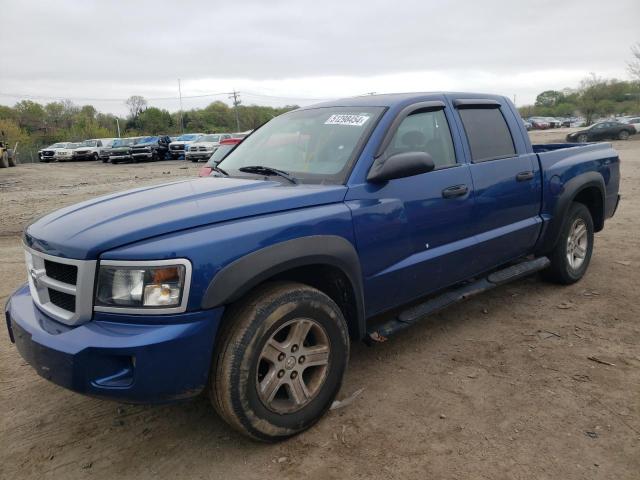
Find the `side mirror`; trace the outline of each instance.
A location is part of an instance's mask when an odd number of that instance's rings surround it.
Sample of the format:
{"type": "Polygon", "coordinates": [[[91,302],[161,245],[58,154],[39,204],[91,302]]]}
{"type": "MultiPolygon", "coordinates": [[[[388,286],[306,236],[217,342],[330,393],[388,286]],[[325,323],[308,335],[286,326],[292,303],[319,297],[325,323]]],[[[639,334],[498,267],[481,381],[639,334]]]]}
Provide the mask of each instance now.
{"type": "Polygon", "coordinates": [[[435,169],[435,165],[431,156],[425,152],[404,152],[387,157],[381,156],[375,161],[370,170],[367,177],[368,181],[373,183],[384,182],[389,180],[408,177],[429,172],[435,169]]]}

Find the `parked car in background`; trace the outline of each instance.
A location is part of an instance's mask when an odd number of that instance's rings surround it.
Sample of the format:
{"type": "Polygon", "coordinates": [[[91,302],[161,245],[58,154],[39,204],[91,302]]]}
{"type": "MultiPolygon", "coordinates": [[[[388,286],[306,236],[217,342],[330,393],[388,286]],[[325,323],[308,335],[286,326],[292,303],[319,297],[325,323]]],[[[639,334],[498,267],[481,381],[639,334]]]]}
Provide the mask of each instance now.
{"type": "Polygon", "coordinates": [[[161,136],[150,136],[139,139],[131,148],[131,158],[134,163],[140,161],[147,160],[156,161],[165,159],[167,155],[169,145],[171,142],[169,136],[165,135],[161,136]]]}
{"type": "Polygon", "coordinates": [[[177,159],[184,155],[187,147],[192,143],[198,140],[204,134],[200,133],[193,133],[191,134],[184,134],[179,136],[176,140],[171,142],[169,146],[169,151],[172,159],[177,159]]]}
{"type": "Polygon", "coordinates": [[[547,122],[549,124],[549,128],[558,128],[562,127],[562,121],[554,117],[544,117],[544,118],[547,122]]]}
{"type": "Polygon", "coordinates": [[[227,139],[221,140],[220,145],[216,150],[210,157],[207,163],[200,169],[199,174],[200,177],[204,177],[209,176],[214,169],[235,147],[235,146],[243,141],[243,138],[231,138],[227,139]]]}
{"type": "Polygon", "coordinates": [[[208,160],[220,145],[220,141],[232,138],[232,134],[226,134],[207,134],[203,135],[195,142],[191,143],[185,153],[185,160],[190,160],[193,162],[208,160]]]}
{"type": "Polygon", "coordinates": [[[112,164],[116,164],[122,162],[128,162],[132,160],[131,153],[131,149],[140,138],[139,136],[135,138],[129,138],[117,139],[109,150],[109,160],[112,164]]]}
{"type": "Polygon", "coordinates": [[[622,123],[630,125],[634,127],[636,131],[636,133],[640,133],[640,116],[636,116],[638,117],[628,117],[621,122],[622,123]]]}
{"type": "Polygon", "coordinates": [[[253,130],[246,130],[248,131],[232,133],[232,138],[244,138],[253,132],[253,130]]]}
{"type": "Polygon", "coordinates": [[[636,134],[636,131],[633,125],[625,124],[619,122],[607,121],[597,123],[586,129],[576,132],[568,134],[566,138],[569,142],[585,143],[587,142],[611,139],[616,140],[626,140],[632,135],[636,134]]]}
{"type": "Polygon", "coordinates": [[[533,129],[546,129],[550,128],[550,125],[548,121],[543,117],[531,117],[527,120],[532,124],[533,129]]]}
{"type": "Polygon", "coordinates": [[[92,139],[81,142],[79,147],[74,150],[72,156],[72,160],[99,160],[101,151],[105,148],[109,148],[113,143],[115,139],[113,138],[108,138],[104,139],[92,139]]]}
{"type": "Polygon", "coordinates": [[[55,161],[55,155],[56,151],[60,150],[65,149],[69,146],[70,142],[59,142],[42,149],[38,151],[38,155],[40,162],[48,162],[55,161]]]}
{"type": "Polygon", "coordinates": [[[70,142],[72,143],[68,143],[66,147],[55,150],[54,157],[55,161],[69,161],[73,159],[73,153],[75,149],[79,147],[82,143],[76,143],[70,142]]]}

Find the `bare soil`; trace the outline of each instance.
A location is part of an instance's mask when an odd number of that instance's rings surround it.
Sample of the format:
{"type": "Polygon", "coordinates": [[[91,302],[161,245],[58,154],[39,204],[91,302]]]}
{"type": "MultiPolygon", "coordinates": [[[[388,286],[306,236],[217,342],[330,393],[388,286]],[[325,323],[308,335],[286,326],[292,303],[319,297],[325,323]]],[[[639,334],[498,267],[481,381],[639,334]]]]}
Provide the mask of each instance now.
{"type": "MultiPolygon", "coordinates": [[[[533,277],[502,287],[449,309],[378,346],[354,345],[348,373],[339,399],[364,389],[350,405],[331,412],[308,432],[278,445],[257,444],[236,434],[217,417],[205,396],[166,406],[131,406],[89,398],[65,390],[39,377],[17,353],[4,328],[0,328],[0,479],[150,478],[245,479],[261,478],[508,479],[640,479],[640,294],[640,139],[614,143],[622,158],[622,203],[617,214],[597,236],[593,259],[585,279],[570,287],[558,287],[533,277]]],[[[196,174],[198,166],[177,161],[147,164],[111,166],[100,163],[33,164],[0,170],[0,298],[2,302],[26,279],[20,234],[32,219],[49,211],[100,194],[196,174]]],[[[539,143],[562,140],[564,131],[533,132],[532,137],[539,143]]]]}

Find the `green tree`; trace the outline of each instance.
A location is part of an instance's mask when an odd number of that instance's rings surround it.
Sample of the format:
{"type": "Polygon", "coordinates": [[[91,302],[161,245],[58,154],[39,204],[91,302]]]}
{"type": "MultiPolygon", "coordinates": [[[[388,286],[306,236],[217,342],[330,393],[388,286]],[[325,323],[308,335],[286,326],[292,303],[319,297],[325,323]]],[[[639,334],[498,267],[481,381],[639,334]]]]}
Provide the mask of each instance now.
{"type": "Polygon", "coordinates": [[[560,103],[564,100],[564,95],[562,92],[555,90],[548,90],[539,94],[536,99],[535,104],[537,106],[549,107],[553,107],[560,103]]]}

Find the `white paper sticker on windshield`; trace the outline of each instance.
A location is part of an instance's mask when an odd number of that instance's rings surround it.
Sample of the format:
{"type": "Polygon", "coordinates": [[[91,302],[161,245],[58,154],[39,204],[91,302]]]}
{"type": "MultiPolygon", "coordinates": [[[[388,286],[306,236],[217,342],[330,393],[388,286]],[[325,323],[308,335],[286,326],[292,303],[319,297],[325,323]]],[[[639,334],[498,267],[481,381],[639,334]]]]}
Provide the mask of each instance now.
{"type": "Polygon", "coordinates": [[[330,125],[362,126],[369,120],[369,116],[365,115],[343,114],[332,114],[325,122],[325,124],[330,125]]]}

